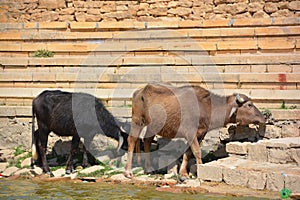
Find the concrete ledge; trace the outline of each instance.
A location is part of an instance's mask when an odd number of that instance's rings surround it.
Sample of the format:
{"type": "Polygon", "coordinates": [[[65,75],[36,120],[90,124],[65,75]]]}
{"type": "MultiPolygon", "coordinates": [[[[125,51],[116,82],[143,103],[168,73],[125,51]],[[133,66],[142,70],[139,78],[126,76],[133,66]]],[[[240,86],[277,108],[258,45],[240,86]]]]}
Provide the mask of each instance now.
{"type": "MultiPolygon", "coordinates": [[[[280,99],[289,100],[300,100],[300,96],[298,94],[298,90],[275,90],[271,91],[266,89],[221,89],[223,90],[217,89],[212,89],[211,91],[216,94],[223,95],[230,95],[234,93],[239,93],[247,95],[251,98],[255,100],[282,100],[280,99]]],[[[86,88],[65,88],[61,90],[72,92],[83,92],[91,94],[98,97],[100,99],[118,99],[131,100],[133,92],[138,88],[115,88],[109,89],[103,88],[99,89],[91,88],[92,89],[86,88]]],[[[2,87],[0,91],[0,97],[25,98],[33,98],[45,90],[54,90],[57,88],[18,88],[2,87]]],[[[275,116],[285,115],[289,118],[293,115],[292,119],[299,119],[299,109],[289,109],[285,111],[283,110],[274,110],[275,116]]],[[[143,86],[147,84],[145,83],[143,86]]],[[[270,111],[273,112],[273,110],[270,111]]]]}
{"type": "MultiPolygon", "coordinates": [[[[109,31],[93,32],[94,28],[90,28],[90,32],[86,32],[82,31],[85,27],[90,25],[87,23],[80,23],[83,29],[77,29],[72,32],[63,31],[55,30],[29,30],[25,29],[21,30],[9,30],[0,32],[0,40],[6,41],[9,40],[46,40],[50,38],[57,40],[64,40],[87,39],[133,39],[153,39],[155,33],[155,38],[165,39],[176,38],[202,38],[227,37],[244,37],[267,36],[279,36],[300,35],[299,27],[290,26],[280,27],[249,27],[239,28],[235,27],[225,28],[214,28],[214,27],[205,29],[199,28],[196,26],[185,26],[188,28],[180,29],[175,29],[161,30],[159,35],[156,30],[151,30],[151,29],[135,31],[136,30],[127,30],[123,32],[117,31],[109,31]]],[[[197,24],[200,22],[195,21],[191,21],[195,24],[197,24]]],[[[180,23],[184,23],[186,21],[180,21],[180,23]]]]}
{"type": "Polygon", "coordinates": [[[278,54],[247,54],[227,55],[207,56],[209,55],[190,56],[188,55],[183,57],[181,56],[163,56],[159,55],[155,56],[125,56],[126,54],[119,53],[118,55],[110,56],[96,56],[92,55],[88,56],[78,56],[66,57],[60,56],[49,58],[20,57],[19,58],[11,57],[1,57],[0,64],[6,66],[13,66],[42,65],[52,66],[53,65],[57,66],[61,65],[70,66],[79,66],[83,65],[88,66],[139,66],[174,65],[180,66],[185,65],[201,66],[232,65],[244,65],[251,64],[255,65],[264,64],[300,64],[300,59],[299,54],[286,54],[282,53],[278,54]]]}
{"type": "Polygon", "coordinates": [[[224,19],[210,20],[196,21],[198,22],[188,20],[184,21],[170,21],[148,22],[141,22],[134,20],[129,20],[117,22],[111,22],[107,21],[101,22],[71,22],[69,26],[69,24],[65,22],[38,22],[16,23],[0,23],[0,29],[3,30],[26,29],[30,30],[33,29],[41,30],[46,29],[67,29],[68,27],[72,30],[73,29],[91,30],[116,29],[120,30],[129,29],[141,29],[174,28],[180,28],[197,27],[201,28],[216,27],[234,27],[269,26],[300,25],[298,18],[290,18],[258,18],[236,19],[224,19]]]}
{"type": "MultiPolygon", "coordinates": [[[[32,115],[32,110],[31,106],[0,106],[0,117],[31,117],[32,115]]],[[[107,107],[109,111],[113,114],[113,116],[120,118],[131,118],[131,108],[129,107],[107,107]]]]}

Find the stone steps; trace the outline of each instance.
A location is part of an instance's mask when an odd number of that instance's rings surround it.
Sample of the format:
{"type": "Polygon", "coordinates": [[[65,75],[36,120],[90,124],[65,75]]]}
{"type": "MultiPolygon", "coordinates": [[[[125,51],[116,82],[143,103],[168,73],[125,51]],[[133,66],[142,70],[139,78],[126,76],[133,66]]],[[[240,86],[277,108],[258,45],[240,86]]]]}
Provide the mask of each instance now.
{"type": "Polygon", "coordinates": [[[227,144],[226,149],[227,153],[232,157],[236,157],[245,158],[245,159],[259,162],[266,162],[278,164],[291,164],[300,165],[300,137],[288,137],[290,138],[285,138],[265,140],[261,140],[256,143],[244,142],[245,143],[236,142],[232,142],[227,144]]]}
{"type": "Polygon", "coordinates": [[[245,186],[254,189],[265,189],[275,191],[280,191],[284,186],[284,180],[285,182],[285,186],[290,189],[295,193],[300,193],[300,137],[295,137],[293,138],[282,138],[278,139],[262,140],[256,143],[251,143],[247,142],[243,143],[237,142],[232,142],[227,144],[226,150],[229,154],[229,157],[215,161],[200,165],[198,169],[199,178],[206,181],[224,182],[231,185],[236,185],[245,186]],[[288,175],[285,177],[282,175],[284,174],[288,175]]]}

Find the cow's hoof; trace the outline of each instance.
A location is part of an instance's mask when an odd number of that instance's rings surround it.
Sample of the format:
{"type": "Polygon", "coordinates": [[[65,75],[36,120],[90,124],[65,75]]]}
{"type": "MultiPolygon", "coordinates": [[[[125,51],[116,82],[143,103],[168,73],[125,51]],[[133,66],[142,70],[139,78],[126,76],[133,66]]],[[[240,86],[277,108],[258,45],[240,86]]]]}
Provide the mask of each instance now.
{"type": "Polygon", "coordinates": [[[180,176],[179,179],[180,182],[184,182],[189,179],[187,178],[189,177],[184,176],[180,176]]]}
{"type": "Polygon", "coordinates": [[[124,176],[127,178],[132,179],[133,177],[133,173],[130,171],[124,171],[124,176]]]}
{"type": "Polygon", "coordinates": [[[68,175],[74,173],[74,169],[67,169],[66,171],[66,175],[67,173],[68,175]]]}
{"type": "Polygon", "coordinates": [[[151,175],[155,174],[155,171],[153,167],[147,167],[145,171],[145,174],[151,174],[151,175]]]}

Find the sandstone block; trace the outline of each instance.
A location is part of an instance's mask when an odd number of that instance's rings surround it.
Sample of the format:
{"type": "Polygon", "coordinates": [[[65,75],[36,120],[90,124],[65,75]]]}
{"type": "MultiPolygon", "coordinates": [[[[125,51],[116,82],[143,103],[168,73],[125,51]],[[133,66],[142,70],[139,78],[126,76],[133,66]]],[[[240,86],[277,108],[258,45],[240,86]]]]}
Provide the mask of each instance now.
{"type": "Polygon", "coordinates": [[[36,3],[40,0],[25,0],[22,2],[27,3],[36,3]]]}
{"type": "Polygon", "coordinates": [[[76,21],[81,22],[85,22],[86,21],[85,14],[84,12],[75,12],[75,17],[76,21]]]}
{"type": "Polygon", "coordinates": [[[52,9],[65,8],[66,6],[65,0],[39,0],[39,7],[42,8],[52,9]]]}
{"type": "Polygon", "coordinates": [[[4,171],[7,167],[9,164],[8,162],[0,162],[0,172],[4,171]]]}
{"type": "Polygon", "coordinates": [[[253,143],[255,144],[248,145],[248,156],[247,158],[254,161],[263,162],[267,162],[268,158],[268,153],[266,145],[257,143],[253,143]]]}
{"type": "Polygon", "coordinates": [[[238,142],[231,142],[227,144],[226,145],[226,151],[230,154],[236,154],[243,155],[247,154],[248,150],[248,145],[249,147],[251,143],[249,142],[242,143],[238,142]]]}
{"type": "Polygon", "coordinates": [[[267,176],[266,189],[269,190],[276,191],[280,191],[284,186],[284,180],[282,175],[280,174],[282,173],[274,172],[269,172],[268,174],[267,172],[267,176]]]}
{"type": "Polygon", "coordinates": [[[98,161],[103,162],[101,163],[105,163],[109,161],[115,157],[114,153],[110,150],[106,150],[108,151],[98,152],[92,152],[92,153],[98,161]]]}
{"type": "Polygon", "coordinates": [[[290,2],[289,3],[287,7],[289,8],[287,9],[298,11],[300,10],[300,1],[292,1],[290,2]]]}
{"type": "Polygon", "coordinates": [[[14,167],[9,167],[5,169],[2,173],[3,176],[12,176],[15,172],[19,170],[19,168],[12,166],[14,167]]]}
{"type": "Polygon", "coordinates": [[[73,1],[73,4],[75,8],[83,8],[84,7],[84,3],[86,2],[82,1],[73,1]]]}
{"type": "Polygon", "coordinates": [[[226,184],[234,185],[247,186],[247,185],[249,178],[248,172],[246,170],[235,168],[227,168],[227,167],[223,169],[223,178],[226,184]]]}
{"type": "Polygon", "coordinates": [[[300,165],[300,149],[297,148],[293,149],[295,148],[291,149],[291,155],[292,159],[296,162],[299,167],[300,165]]]}
{"type": "Polygon", "coordinates": [[[191,9],[182,7],[178,7],[176,8],[170,8],[172,9],[168,10],[168,13],[181,16],[189,16],[187,15],[191,14],[191,9]]]}
{"type": "Polygon", "coordinates": [[[268,162],[275,163],[282,163],[282,164],[291,162],[292,161],[291,156],[291,151],[290,153],[289,149],[281,148],[271,148],[269,149],[268,158],[268,162]]]}
{"type": "Polygon", "coordinates": [[[281,136],[281,128],[271,125],[266,125],[264,130],[261,130],[259,133],[259,135],[265,138],[271,139],[272,138],[280,138],[281,136]]]}
{"type": "Polygon", "coordinates": [[[201,186],[201,182],[197,179],[193,180],[194,179],[189,179],[185,182],[184,186],[187,187],[200,187],[201,186]]]}
{"type": "Polygon", "coordinates": [[[198,165],[197,172],[198,178],[203,180],[212,181],[221,182],[223,179],[223,174],[222,170],[223,170],[221,166],[216,165],[212,164],[214,163],[214,161],[209,164],[204,164],[198,165]]]}
{"type": "Polygon", "coordinates": [[[263,172],[257,171],[249,171],[249,178],[248,185],[246,185],[250,188],[255,189],[265,189],[267,178],[267,174],[263,172]]]}
{"type": "Polygon", "coordinates": [[[105,168],[103,166],[95,165],[96,166],[89,167],[80,171],[80,173],[84,174],[88,174],[92,173],[96,171],[102,170],[105,168]]]}
{"type": "Polygon", "coordinates": [[[294,193],[299,193],[300,191],[300,175],[294,174],[288,174],[286,178],[286,187],[290,189],[292,189],[290,190],[294,193]]]}
{"type": "Polygon", "coordinates": [[[31,172],[36,175],[41,175],[43,173],[43,169],[39,167],[34,167],[34,168],[31,172]]]}
{"type": "Polygon", "coordinates": [[[74,7],[70,7],[68,8],[63,9],[58,13],[61,15],[70,15],[74,14],[75,10],[75,8],[74,7]]]}
{"type": "Polygon", "coordinates": [[[265,4],[264,9],[267,13],[273,13],[277,11],[278,9],[277,4],[270,2],[269,2],[265,4]]]}
{"type": "Polygon", "coordinates": [[[24,159],[21,163],[21,168],[23,168],[27,166],[30,166],[31,162],[31,158],[28,158],[24,159]]]}
{"type": "Polygon", "coordinates": [[[29,174],[30,173],[30,169],[25,168],[20,170],[19,170],[14,173],[14,175],[18,175],[29,174]]]}
{"type": "Polygon", "coordinates": [[[292,123],[294,124],[284,125],[282,127],[282,137],[298,137],[299,135],[299,128],[297,124],[296,123],[292,123]]]}
{"type": "Polygon", "coordinates": [[[52,173],[54,176],[55,177],[62,177],[65,173],[65,169],[61,168],[62,169],[58,169],[52,172],[52,173]]]}
{"type": "Polygon", "coordinates": [[[230,6],[226,4],[221,4],[217,6],[214,8],[214,13],[219,14],[223,14],[227,13],[230,9],[230,6]]]}
{"type": "Polygon", "coordinates": [[[263,9],[263,4],[258,2],[252,2],[248,4],[248,11],[252,13],[258,12],[259,11],[263,9]]]}
{"type": "Polygon", "coordinates": [[[255,12],[253,15],[254,18],[267,18],[270,16],[262,10],[258,10],[260,11],[255,12]]]}
{"type": "Polygon", "coordinates": [[[70,21],[74,21],[75,20],[74,15],[60,15],[59,17],[59,21],[64,21],[62,22],[70,21]]]}
{"type": "Polygon", "coordinates": [[[87,14],[99,15],[100,14],[100,10],[98,9],[88,9],[87,12],[87,14]]]}
{"type": "Polygon", "coordinates": [[[229,12],[233,15],[239,14],[247,11],[247,4],[245,3],[236,3],[237,4],[233,4],[231,7],[230,5],[230,9],[229,12]]]}

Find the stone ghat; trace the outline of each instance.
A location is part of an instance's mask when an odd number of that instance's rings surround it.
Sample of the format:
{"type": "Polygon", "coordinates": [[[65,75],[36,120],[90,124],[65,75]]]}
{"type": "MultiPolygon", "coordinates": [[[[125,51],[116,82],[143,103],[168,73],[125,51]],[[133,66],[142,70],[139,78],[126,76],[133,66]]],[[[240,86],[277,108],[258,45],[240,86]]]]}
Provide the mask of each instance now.
{"type": "Polygon", "coordinates": [[[229,157],[221,159],[198,166],[198,172],[200,175],[200,179],[207,181],[224,182],[230,185],[236,185],[248,187],[253,189],[279,191],[284,188],[284,181],[285,183],[285,187],[290,189],[296,193],[300,193],[300,137],[292,137],[288,138],[284,138],[257,141],[257,143],[243,142],[245,143],[237,142],[227,143],[226,150],[229,154],[229,157]]]}

